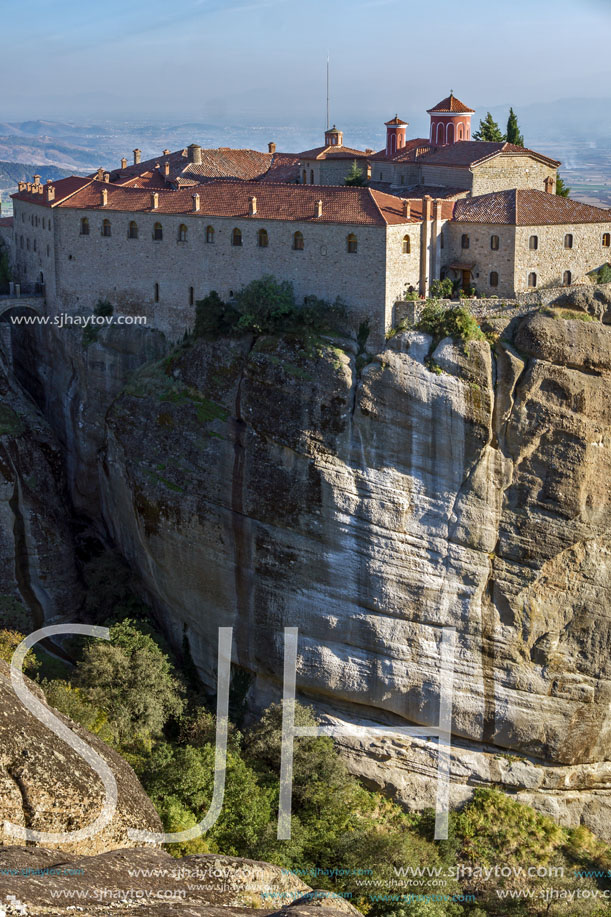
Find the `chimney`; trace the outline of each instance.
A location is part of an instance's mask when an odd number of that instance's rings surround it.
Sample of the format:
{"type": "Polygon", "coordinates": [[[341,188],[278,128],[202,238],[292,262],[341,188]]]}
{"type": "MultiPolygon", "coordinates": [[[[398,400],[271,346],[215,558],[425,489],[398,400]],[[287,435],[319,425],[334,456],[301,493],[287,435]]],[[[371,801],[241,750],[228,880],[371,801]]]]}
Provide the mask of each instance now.
{"type": "Polygon", "coordinates": [[[103,176],[103,180],[105,183],[109,183],[110,181],[110,173],[106,172],[104,172],[103,176]]]}
{"type": "Polygon", "coordinates": [[[249,197],[249,215],[254,216],[257,212],[257,198],[254,196],[249,197]]]}
{"type": "Polygon", "coordinates": [[[99,167],[96,172],[96,180],[101,181],[103,180],[103,171],[102,167],[99,167]]]}
{"type": "Polygon", "coordinates": [[[26,182],[24,181],[19,181],[18,184],[18,191],[21,192],[25,190],[26,190],[26,182]]]}
{"type": "Polygon", "coordinates": [[[192,195],[193,205],[192,209],[195,212],[199,211],[200,207],[200,194],[196,193],[192,195]]]}
{"type": "Polygon", "coordinates": [[[140,164],[141,160],[141,150],[139,149],[134,149],[133,152],[134,160],[134,164],[140,164]]]}
{"type": "Polygon", "coordinates": [[[548,176],[545,180],[545,191],[554,195],[556,186],[556,180],[552,176],[548,176]]]}
{"type": "Polygon", "coordinates": [[[168,160],[167,159],[164,163],[164,176],[169,176],[170,170],[170,164],[168,160]]]}
{"type": "Polygon", "coordinates": [[[121,160],[121,169],[124,170],[127,168],[127,160],[124,156],[121,160]]]}
{"type": "Polygon", "coordinates": [[[104,189],[101,189],[101,204],[104,208],[107,204],[108,200],[108,191],[106,188],[102,188],[104,189]]]}
{"type": "Polygon", "coordinates": [[[40,175],[34,175],[33,178],[34,181],[33,182],[35,186],[41,185],[40,184],[40,175]]]}
{"type": "Polygon", "coordinates": [[[425,195],[423,199],[422,212],[422,216],[423,220],[430,221],[432,218],[432,197],[429,195],[425,195]]]}
{"type": "Polygon", "coordinates": [[[440,199],[436,199],[434,203],[434,217],[435,221],[439,222],[442,218],[442,205],[443,201],[440,199]]]}
{"type": "Polygon", "coordinates": [[[170,150],[169,149],[165,149],[162,151],[162,155],[166,156],[170,154],[170,150]]]}
{"type": "Polygon", "coordinates": [[[315,216],[318,218],[322,216],[323,208],[323,204],[322,200],[318,200],[315,205],[315,216]]]}
{"type": "Polygon", "coordinates": [[[406,219],[410,219],[411,217],[411,202],[408,200],[404,200],[403,203],[403,209],[404,213],[403,214],[406,219]]]}
{"type": "Polygon", "coordinates": [[[151,209],[155,211],[158,207],[159,200],[159,196],[158,192],[152,192],[151,195],[151,209]]]}
{"type": "Polygon", "coordinates": [[[202,151],[200,146],[196,144],[191,144],[188,148],[188,156],[189,162],[197,165],[201,164],[202,160],[202,151]]]}
{"type": "Polygon", "coordinates": [[[268,152],[273,155],[276,151],[276,143],[272,142],[268,142],[268,152]]]}
{"type": "Polygon", "coordinates": [[[47,197],[47,201],[52,202],[55,198],[55,187],[51,184],[47,184],[46,187],[47,197]]]}

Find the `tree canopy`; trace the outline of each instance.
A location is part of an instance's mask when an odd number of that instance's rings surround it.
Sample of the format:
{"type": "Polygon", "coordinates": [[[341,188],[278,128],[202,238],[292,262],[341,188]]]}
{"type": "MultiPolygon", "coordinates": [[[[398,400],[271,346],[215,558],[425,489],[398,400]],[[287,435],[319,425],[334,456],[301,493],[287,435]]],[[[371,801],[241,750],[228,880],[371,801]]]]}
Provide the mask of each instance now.
{"type": "Polygon", "coordinates": [[[506,141],[517,146],[524,147],[524,138],[520,131],[517,118],[512,108],[510,108],[506,132],[506,141]]]}
{"type": "Polygon", "coordinates": [[[505,139],[497,123],[493,118],[490,112],[487,112],[486,117],[480,121],[479,129],[474,134],[473,136],[474,140],[500,142],[505,139]]]}
{"type": "Polygon", "coordinates": [[[357,161],[354,159],[350,170],[345,178],[345,185],[349,186],[362,187],[366,185],[367,181],[363,171],[358,165],[357,161]]]}

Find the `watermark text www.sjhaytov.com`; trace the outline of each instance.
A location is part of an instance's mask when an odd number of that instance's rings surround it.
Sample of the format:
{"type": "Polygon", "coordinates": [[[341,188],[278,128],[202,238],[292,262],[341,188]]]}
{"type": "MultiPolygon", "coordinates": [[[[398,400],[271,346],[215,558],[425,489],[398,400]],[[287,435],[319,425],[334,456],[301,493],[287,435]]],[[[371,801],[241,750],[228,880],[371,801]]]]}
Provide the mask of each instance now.
{"type": "Polygon", "coordinates": [[[14,325],[35,325],[50,326],[59,328],[70,327],[88,328],[93,327],[100,328],[115,325],[147,325],[147,319],[146,315],[85,315],[66,313],[59,313],[55,315],[15,315],[9,316],[10,323],[14,325]]]}

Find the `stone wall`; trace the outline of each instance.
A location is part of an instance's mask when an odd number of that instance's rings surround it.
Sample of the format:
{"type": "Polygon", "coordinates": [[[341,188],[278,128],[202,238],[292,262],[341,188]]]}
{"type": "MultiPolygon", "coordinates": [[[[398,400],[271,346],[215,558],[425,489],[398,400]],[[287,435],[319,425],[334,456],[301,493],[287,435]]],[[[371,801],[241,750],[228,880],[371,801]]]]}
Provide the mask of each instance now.
{"type": "Polygon", "coordinates": [[[420,262],[422,222],[388,227],[387,234],[388,241],[386,265],[386,279],[385,328],[387,329],[392,325],[393,307],[396,300],[404,295],[409,286],[413,286],[416,291],[419,287],[420,271],[420,262]],[[410,253],[403,253],[403,240],[408,235],[410,242],[410,253]]]}
{"type": "MultiPolygon", "coordinates": [[[[301,183],[303,180],[303,170],[307,173],[307,184],[314,184],[340,186],[344,186],[345,180],[353,165],[354,159],[345,159],[303,160],[299,170],[301,183]]],[[[367,173],[367,162],[357,159],[357,163],[362,170],[365,177],[367,173]]]]}
{"type": "Polygon", "coordinates": [[[473,181],[473,174],[468,167],[457,167],[429,165],[421,164],[421,183],[430,186],[442,186],[467,190],[471,190],[473,181]]]}
{"type": "Polygon", "coordinates": [[[44,282],[47,293],[52,299],[55,295],[55,263],[56,259],[54,223],[55,212],[50,208],[27,202],[14,201],[13,243],[14,261],[14,279],[23,283],[44,282]]]}
{"type": "Polygon", "coordinates": [[[478,196],[501,190],[532,188],[541,191],[545,191],[545,179],[549,177],[556,178],[556,169],[535,159],[521,155],[512,156],[503,154],[473,167],[473,179],[472,192],[473,196],[478,196]]]}
{"type": "Polygon", "coordinates": [[[495,294],[500,297],[510,297],[514,295],[515,251],[515,227],[503,225],[449,222],[444,235],[446,242],[443,252],[442,267],[447,276],[457,279],[458,273],[450,271],[449,265],[453,263],[474,264],[472,282],[478,292],[484,295],[495,294]],[[490,275],[494,270],[498,275],[498,287],[493,287],[490,283],[490,275]],[[491,236],[499,236],[499,249],[494,251],[491,247],[491,236]],[[462,235],[469,236],[469,249],[462,249],[462,235]]]}
{"type": "Polygon", "coordinates": [[[537,276],[537,287],[562,285],[564,271],[571,271],[571,284],[589,283],[588,272],[599,267],[611,258],[611,249],[602,245],[603,233],[611,233],[611,221],[607,223],[589,223],[516,227],[515,292],[528,292],[528,276],[533,271],[537,276]],[[538,247],[535,251],[529,248],[530,236],[538,236],[538,247]],[[565,248],[565,237],[568,233],[573,236],[573,248],[565,248]]]}

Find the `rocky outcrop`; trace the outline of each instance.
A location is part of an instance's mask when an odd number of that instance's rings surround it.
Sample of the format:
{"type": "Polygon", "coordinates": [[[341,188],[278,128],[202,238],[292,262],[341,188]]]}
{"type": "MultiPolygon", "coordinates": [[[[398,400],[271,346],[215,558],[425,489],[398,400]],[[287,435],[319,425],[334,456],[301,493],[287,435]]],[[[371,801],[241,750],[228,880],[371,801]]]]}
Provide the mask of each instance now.
{"type": "MultiPolygon", "coordinates": [[[[185,636],[203,679],[215,683],[217,627],[234,626],[235,660],[250,676],[249,702],[259,708],[280,695],[284,626],[299,627],[298,691],[336,722],[437,725],[440,627],[457,628],[453,714],[453,799],[459,802],[481,783],[499,783],[568,824],[582,822],[610,837],[609,691],[610,532],[608,474],[611,457],[609,330],[604,326],[534,315],[509,324],[492,354],[488,342],[471,342],[464,349],[445,339],[433,352],[430,337],[414,332],[399,333],[359,374],[351,340],[320,342],[309,351],[293,339],[258,338],[195,344],[168,363],[145,368],[111,407],[100,471],[104,518],[117,544],[141,575],[165,625],[179,646],[185,636]]],[[[434,797],[435,744],[396,735],[340,740],[352,770],[413,806],[429,805],[434,797]]]]}
{"type": "MultiPolygon", "coordinates": [[[[105,799],[103,784],[88,764],[22,705],[12,687],[8,666],[0,660],[0,826],[0,844],[13,845],[20,842],[6,830],[5,821],[36,831],[47,832],[74,832],[91,824],[99,815],[105,799]]],[[[125,760],[99,739],[56,711],[51,711],[107,762],[115,777],[118,789],[117,807],[112,821],[94,837],[61,845],[64,852],[94,854],[134,845],[126,833],[130,827],[158,832],[162,830],[159,818],[131,768],[125,760]]],[[[40,688],[29,681],[28,686],[40,700],[45,701],[40,688]]],[[[3,880],[0,869],[0,889],[3,880]]],[[[5,854],[0,852],[0,863],[5,854]]]]}
{"type": "Polygon", "coordinates": [[[147,917],[169,917],[188,914],[194,917],[226,917],[230,915],[248,915],[254,907],[260,917],[276,914],[285,917],[314,917],[323,910],[325,917],[358,916],[359,912],[347,901],[329,892],[314,892],[298,878],[277,866],[250,860],[213,855],[198,855],[175,859],[160,850],[122,850],[93,857],[68,855],[41,849],[10,848],[0,851],[0,906],[12,896],[27,908],[26,914],[52,917],[81,911],[92,917],[112,912],[117,915],[138,913],[147,917]]]}

